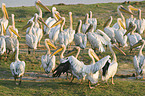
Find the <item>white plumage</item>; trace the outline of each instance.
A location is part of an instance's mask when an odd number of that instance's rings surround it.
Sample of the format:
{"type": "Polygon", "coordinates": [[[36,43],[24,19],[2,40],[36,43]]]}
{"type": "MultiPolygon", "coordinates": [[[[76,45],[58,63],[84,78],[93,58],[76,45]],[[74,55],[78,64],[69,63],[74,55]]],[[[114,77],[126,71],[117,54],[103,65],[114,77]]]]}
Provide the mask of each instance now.
{"type": "Polygon", "coordinates": [[[82,31],[84,34],[90,25],[88,22],[89,16],[88,12],[85,17],[85,22],[86,23],[82,24],[82,31]]]}
{"type": "Polygon", "coordinates": [[[90,18],[88,18],[88,23],[93,25],[94,29],[94,32],[96,30],[97,26],[97,19],[96,18],[92,18],[92,11],[88,12],[91,14],[89,14],[90,18]]]}

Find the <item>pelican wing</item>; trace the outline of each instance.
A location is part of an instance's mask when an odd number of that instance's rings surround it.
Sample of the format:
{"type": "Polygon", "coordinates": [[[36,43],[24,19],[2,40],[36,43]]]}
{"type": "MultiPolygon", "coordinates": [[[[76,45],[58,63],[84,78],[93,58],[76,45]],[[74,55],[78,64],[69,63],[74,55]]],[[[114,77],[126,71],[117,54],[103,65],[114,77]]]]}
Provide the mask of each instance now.
{"type": "Polygon", "coordinates": [[[0,39],[0,55],[2,55],[6,50],[6,45],[5,38],[1,36],[0,39]]]}
{"type": "Polygon", "coordinates": [[[138,56],[134,56],[133,61],[134,67],[137,73],[140,74],[141,70],[139,67],[139,61],[137,57],[138,56]]]}

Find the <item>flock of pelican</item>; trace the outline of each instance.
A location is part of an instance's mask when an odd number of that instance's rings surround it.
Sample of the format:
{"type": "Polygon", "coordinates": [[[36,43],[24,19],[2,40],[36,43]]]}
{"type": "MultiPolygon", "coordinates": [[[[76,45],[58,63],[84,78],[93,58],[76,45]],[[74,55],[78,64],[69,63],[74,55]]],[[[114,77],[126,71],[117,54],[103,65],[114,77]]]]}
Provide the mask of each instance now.
{"type": "MultiPolygon", "coordinates": [[[[44,69],[47,74],[51,72],[53,73],[53,77],[59,77],[63,73],[71,73],[71,83],[74,79],[74,77],[82,81],[88,78],[89,82],[89,88],[93,88],[90,83],[98,85],[99,75],[101,69],[101,77],[103,81],[107,82],[109,78],[112,78],[112,84],[114,84],[113,78],[117,71],[118,64],[116,55],[114,51],[118,51],[125,55],[127,55],[118,47],[124,47],[128,46],[127,41],[129,39],[130,52],[134,48],[139,49],[139,53],[138,56],[134,56],[133,63],[134,63],[134,67],[136,71],[136,79],[138,76],[143,74],[143,79],[145,72],[145,58],[142,52],[145,44],[145,40],[143,40],[140,34],[143,34],[145,27],[145,20],[141,18],[141,9],[137,9],[130,5],[126,9],[121,5],[118,6],[117,11],[121,18],[117,18],[117,22],[111,27],[113,17],[111,15],[104,25],[104,30],[97,29],[97,19],[92,17],[92,11],[86,14],[85,18],[85,22],[86,23],[82,24],[82,20],[79,20],[75,31],[73,28],[73,23],[72,12],[69,12],[70,25],[67,29],[63,29],[65,22],[65,17],[62,17],[55,7],[52,8],[52,11],[42,4],[40,0],[35,1],[35,6],[40,14],[35,13],[34,16],[27,23],[23,28],[23,30],[26,29],[26,43],[28,47],[28,53],[30,53],[29,49],[37,50],[37,44],[39,48],[40,44],[44,32],[44,36],[49,35],[49,38],[46,38],[44,42],[47,49],[46,54],[41,56],[41,65],[44,69]],[[78,58],[81,49],[86,49],[88,40],[92,47],[88,49],[88,53],[91,59],[91,63],[86,65],[81,61],[78,58]],[[108,55],[100,59],[98,57],[95,52],[100,52],[101,55],[105,50],[104,45],[109,47],[109,49],[113,56],[108,55]],[[52,17],[50,17],[44,22],[42,14],[42,9],[52,13],[52,17]],[[76,45],[72,51],[65,56],[64,54],[68,47],[67,46],[73,42],[74,41],[76,45]],[[56,56],[54,55],[61,51],[60,58],[60,63],[56,68],[56,56]],[[131,10],[138,11],[138,19],[134,18],[131,10]],[[123,16],[123,12],[132,16],[127,19],[123,16]],[[51,52],[50,46],[56,50],[53,52],[51,52]],[[60,43],[57,48],[56,43],[60,43]],[[77,56],[73,56],[74,53],[77,56]],[[42,23],[44,25],[44,29],[43,27],[42,23]],[[111,59],[112,56],[112,60],[111,59]]],[[[4,53],[8,54],[12,51],[15,57],[15,62],[10,63],[10,69],[15,80],[20,77],[19,86],[21,83],[22,79],[25,69],[25,62],[19,60],[18,56],[19,52],[19,42],[17,37],[21,38],[18,33],[18,29],[15,27],[14,14],[12,14],[12,25],[8,25],[8,14],[6,10],[6,5],[2,2],[2,7],[3,17],[0,21],[1,26],[0,27],[0,60],[4,53]]]]}

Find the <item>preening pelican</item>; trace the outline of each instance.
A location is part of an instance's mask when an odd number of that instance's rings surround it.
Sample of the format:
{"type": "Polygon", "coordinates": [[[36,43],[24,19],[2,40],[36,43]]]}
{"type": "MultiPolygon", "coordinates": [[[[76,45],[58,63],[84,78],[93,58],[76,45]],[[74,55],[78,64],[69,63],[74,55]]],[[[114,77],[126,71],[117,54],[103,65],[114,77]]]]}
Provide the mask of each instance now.
{"type": "Polygon", "coordinates": [[[145,29],[145,19],[141,19],[141,9],[138,9],[138,18],[135,22],[136,26],[137,24],[137,28],[136,31],[140,34],[142,34],[145,29]]]}
{"type": "Polygon", "coordinates": [[[115,38],[115,34],[114,31],[117,30],[113,27],[110,27],[110,26],[112,22],[112,16],[110,16],[106,22],[103,27],[104,27],[104,32],[109,36],[112,41],[113,39],[115,43],[116,40],[115,38]]]}
{"type": "Polygon", "coordinates": [[[41,60],[41,67],[42,65],[45,71],[45,73],[47,73],[48,75],[48,73],[53,71],[55,67],[56,62],[55,64],[56,60],[55,55],[51,56],[51,52],[49,46],[48,45],[52,46],[55,50],[57,48],[51,43],[49,39],[45,39],[45,45],[47,49],[47,51],[45,55],[42,55],[41,60]]]}
{"type": "Polygon", "coordinates": [[[145,73],[145,58],[142,52],[143,49],[145,44],[145,39],[144,41],[143,39],[139,41],[130,48],[136,48],[136,47],[141,45],[141,47],[139,51],[138,56],[135,55],[133,59],[134,67],[136,71],[136,79],[137,77],[137,76],[143,74],[143,79],[145,79],[144,77],[145,73]]]}
{"type": "Polygon", "coordinates": [[[124,34],[125,34],[127,30],[124,28],[124,29],[120,26],[123,25],[120,17],[119,19],[118,17],[117,22],[119,26],[119,29],[118,29],[114,31],[115,33],[115,38],[116,40],[119,44],[119,46],[124,46],[122,47],[128,46],[127,43],[127,36],[124,36],[124,34]]]}
{"type": "MultiPolygon", "coordinates": [[[[126,25],[125,18],[122,13],[123,12],[130,14],[131,14],[133,13],[123,7],[124,6],[120,5],[117,7],[117,11],[120,16],[121,16],[121,21],[123,25],[121,26],[125,29],[126,29],[126,25]]],[[[118,24],[119,23],[116,23],[112,26],[116,29],[119,29],[120,28],[118,24]]]]}
{"type": "Polygon", "coordinates": [[[89,16],[88,12],[85,17],[85,21],[84,19],[85,22],[86,23],[82,24],[82,32],[85,33],[88,28],[90,24],[88,22],[89,16]]]}
{"type": "MultiPolygon", "coordinates": [[[[7,26],[10,27],[12,26],[13,27],[13,31],[14,29],[18,34],[18,30],[19,29],[15,28],[15,25],[14,14],[11,14],[12,18],[12,25],[7,26]]],[[[6,32],[6,34],[10,36],[10,33],[8,29],[10,28],[8,28],[6,32]]],[[[13,32],[13,37],[17,38],[17,37],[13,32]]]]}
{"type": "Polygon", "coordinates": [[[2,5],[3,18],[0,19],[0,22],[4,22],[3,23],[5,29],[5,31],[8,25],[8,20],[6,19],[9,19],[8,14],[6,8],[6,6],[3,2],[2,5]]]}
{"type": "MultiPolygon", "coordinates": [[[[86,76],[88,80],[89,79],[90,82],[91,80],[91,83],[96,83],[98,82],[98,78],[92,75],[96,74],[98,75],[96,72],[100,70],[102,67],[103,69],[103,67],[109,59],[110,57],[111,56],[107,56],[103,58],[94,64],[89,65],[85,65],[85,64],[77,59],[73,56],[69,56],[66,62],[61,63],[60,65],[63,65],[61,66],[55,70],[53,75],[54,77],[58,77],[62,74],[60,73],[64,73],[68,71],[69,70],[71,70],[71,73],[76,77],[78,78],[76,79],[83,79],[81,78],[85,79],[86,76]]],[[[92,88],[90,85],[89,83],[89,87],[92,88]]],[[[95,57],[93,53],[92,55],[95,57]]],[[[97,59],[99,58],[97,57],[96,57],[97,59]]]]}
{"type": "MultiPolygon", "coordinates": [[[[6,46],[5,37],[3,32],[5,32],[5,28],[4,27],[3,22],[1,22],[1,28],[0,41],[0,56],[3,54],[4,54],[5,51],[6,53],[6,46]]],[[[1,59],[2,58],[0,58],[0,59],[1,59]]]]}
{"type": "Polygon", "coordinates": [[[94,28],[94,32],[96,30],[97,24],[97,19],[96,18],[92,18],[92,11],[90,11],[89,14],[88,22],[89,24],[93,24],[94,28]]]}
{"type": "Polygon", "coordinates": [[[12,74],[14,77],[16,85],[18,85],[18,83],[16,83],[16,79],[19,78],[20,78],[19,85],[20,85],[22,81],[22,77],[25,71],[25,62],[24,61],[20,61],[18,57],[19,51],[19,47],[17,48],[16,49],[15,54],[16,52],[15,57],[15,62],[12,62],[10,65],[10,69],[12,73],[12,74]]]}
{"type": "Polygon", "coordinates": [[[125,56],[126,54],[114,44],[109,43],[109,47],[113,57],[112,63],[111,60],[108,60],[108,62],[102,69],[103,73],[102,71],[103,76],[102,74],[102,80],[107,82],[107,81],[111,76],[112,78],[112,84],[114,84],[113,79],[114,75],[116,74],[118,65],[117,60],[117,58],[113,50],[113,48],[117,49],[118,50],[124,54],[125,56]]]}
{"type": "Polygon", "coordinates": [[[87,40],[87,38],[86,34],[80,32],[81,28],[82,22],[80,19],[79,21],[75,31],[74,37],[75,45],[78,46],[83,49],[86,48],[87,40]]]}
{"type": "Polygon", "coordinates": [[[19,37],[20,38],[19,34],[14,30],[12,26],[9,26],[8,29],[10,33],[10,36],[9,36],[5,38],[6,44],[6,49],[9,50],[10,53],[10,51],[15,52],[18,47],[19,49],[19,42],[17,38],[13,37],[13,33],[19,37]]]}
{"type": "Polygon", "coordinates": [[[129,27],[127,31],[124,35],[127,35],[128,37],[129,42],[130,46],[132,46],[138,42],[138,41],[142,39],[141,35],[137,33],[134,33],[135,29],[136,31],[137,25],[132,22],[130,22],[129,27]],[[130,35],[129,33],[130,31],[130,35]]]}
{"type": "MultiPolygon", "coordinates": [[[[126,29],[130,28],[129,27],[129,23],[131,22],[134,23],[136,19],[136,17],[135,19],[132,13],[130,17],[131,18],[126,19],[126,29]]],[[[132,12],[132,10],[137,11],[138,11],[138,9],[133,7],[133,6],[130,5],[128,6],[127,7],[130,12],[132,12]]]]}

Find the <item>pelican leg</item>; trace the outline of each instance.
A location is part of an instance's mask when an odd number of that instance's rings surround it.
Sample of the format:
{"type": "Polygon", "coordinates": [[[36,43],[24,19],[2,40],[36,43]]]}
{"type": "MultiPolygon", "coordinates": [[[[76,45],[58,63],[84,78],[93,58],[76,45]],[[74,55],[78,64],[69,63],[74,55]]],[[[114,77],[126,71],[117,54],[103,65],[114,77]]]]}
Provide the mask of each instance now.
{"type": "Polygon", "coordinates": [[[92,89],[96,87],[91,87],[91,83],[88,79],[88,84],[90,89],[92,89]]]}
{"type": "Polygon", "coordinates": [[[68,72],[66,72],[67,75],[66,80],[68,80],[68,72]]]}
{"type": "Polygon", "coordinates": [[[71,76],[71,84],[74,79],[74,76],[71,76]]]}
{"type": "Polygon", "coordinates": [[[30,49],[28,45],[28,54],[30,54],[30,49]]]}
{"type": "Polygon", "coordinates": [[[21,75],[20,78],[19,85],[21,85],[22,77],[21,75]]]}
{"type": "Polygon", "coordinates": [[[17,77],[14,77],[15,81],[15,84],[18,85],[18,83],[16,81],[17,81],[16,78],[17,77]]]}
{"type": "Polygon", "coordinates": [[[112,78],[112,82],[113,86],[115,83],[113,81],[113,76],[112,78]]]}

